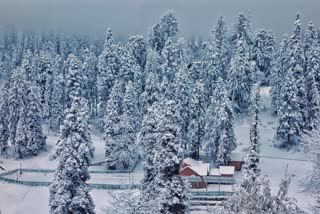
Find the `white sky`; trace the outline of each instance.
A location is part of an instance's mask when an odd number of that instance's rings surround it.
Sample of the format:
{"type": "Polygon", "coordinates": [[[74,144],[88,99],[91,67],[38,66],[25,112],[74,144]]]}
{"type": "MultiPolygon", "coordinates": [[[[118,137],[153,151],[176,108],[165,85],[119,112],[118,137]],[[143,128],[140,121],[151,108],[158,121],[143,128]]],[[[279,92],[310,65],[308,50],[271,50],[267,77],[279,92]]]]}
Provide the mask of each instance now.
{"type": "Polygon", "coordinates": [[[261,28],[272,29],[278,37],[284,33],[291,31],[293,22],[296,12],[300,12],[302,16],[302,21],[305,26],[311,19],[316,25],[320,25],[320,0],[0,0],[0,27],[11,23],[19,28],[46,29],[83,33],[88,33],[91,35],[103,35],[107,27],[111,26],[116,35],[120,35],[125,36],[139,33],[145,34],[150,26],[152,26],[162,13],[169,9],[174,9],[178,17],[182,35],[187,36],[193,35],[206,37],[214,24],[218,15],[224,15],[229,25],[234,22],[236,15],[241,11],[250,12],[253,22],[255,28],[261,28]]]}

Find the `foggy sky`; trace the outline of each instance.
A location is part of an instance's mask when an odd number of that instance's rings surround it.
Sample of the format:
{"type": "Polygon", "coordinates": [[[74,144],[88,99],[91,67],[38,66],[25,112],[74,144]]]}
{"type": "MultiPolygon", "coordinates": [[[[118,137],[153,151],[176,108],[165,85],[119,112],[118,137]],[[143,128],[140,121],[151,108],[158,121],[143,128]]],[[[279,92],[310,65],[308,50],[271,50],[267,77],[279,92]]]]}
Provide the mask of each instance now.
{"type": "Polygon", "coordinates": [[[0,0],[0,27],[10,24],[19,28],[23,28],[35,30],[52,30],[66,32],[82,33],[94,36],[102,36],[109,25],[117,36],[121,35],[125,36],[137,34],[145,34],[148,30],[166,10],[173,9],[176,13],[179,21],[180,35],[190,37],[191,35],[200,36],[206,38],[209,32],[215,24],[218,15],[223,15],[229,26],[234,22],[237,14],[241,11],[248,12],[252,18],[254,28],[257,29],[263,28],[268,29],[272,29],[279,38],[286,32],[291,33],[294,19],[296,13],[300,12],[304,28],[311,19],[317,26],[320,26],[320,0],[0,0]]]}

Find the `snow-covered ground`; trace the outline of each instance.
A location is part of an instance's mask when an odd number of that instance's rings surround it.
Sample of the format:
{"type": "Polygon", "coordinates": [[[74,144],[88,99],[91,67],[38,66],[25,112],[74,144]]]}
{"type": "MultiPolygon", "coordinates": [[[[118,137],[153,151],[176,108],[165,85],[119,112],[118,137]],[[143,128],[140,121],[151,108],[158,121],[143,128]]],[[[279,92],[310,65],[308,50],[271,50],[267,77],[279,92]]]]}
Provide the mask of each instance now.
{"type": "MultiPolygon", "coordinates": [[[[263,174],[269,178],[272,187],[272,191],[274,192],[278,191],[278,187],[281,180],[285,175],[286,172],[294,175],[290,186],[289,193],[290,196],[296,198],[300,207],[306,211],[307,211],[310,205],[314,204],[314,200],[310,195],[303,193],[301,184],[308,173],[312,168],[312,164],[308,155],[301,151],[289,151],[283,150],[273,147],[273,143],[277,125],[277,118],[272,114],[271,107],[271,103],[269,91],[269,86],[261,89],[262,110],[259,116],[260,124],[259,128],[261,147],[261,153],[260,166],[263,174]]],[[[237,151],[244,153],[246,152],[249,144],[249,127],[250,123],[248,118],[242,118],[237,120],[236,125],[236,135],[238,146],[237,151]]]]}
{"type": "MultiPolygon", "coordinates": [[[[307,210],[310,205],[314,204],[313,198],[302,191],[301,183],[312,166],[307,155],[300,151],[287,151],[274,148],[272,144],[277,125],[277,119],[272,114],[270,107],[270,103],[269,88],[262,88],[261,92],[264,109],[260,112],[260,123],[261,163],[262,174],[267,176],[270,180],[273,191],[277,191],[281,179],[286,172],[294,174],[290,188],[289,194],[297,199],[299,204],[303,209],[307,210]]],[[[0,183],[0,207],[1,213],[10,214],[41,214],[48,213],[48,207],[49,191],[47,187],[28,187],[19,185],[0,183]]],[[[9,169],[19,168],[21,162],[23,168],[52,169],[56,167],[57,161],[49,161],[49,155],[58,139],[58,135],[50,134],[47,140],[50,149],[37,157],[21,161],[13,160],[0,159],[5,167],[9,169]]],[[[248,147],[249,143],[249,123],[248,118],[238,118],[236,122],[236,133],[238,146],[237,151],[244,153],[248,147]]],[[[101,209],[106,206],[110,198],[109,191],[105,190],[97,190],[93,189],[91,192],[96,206],[96,213],[102,213],[101,209]]],[[[90,181],[93,183],[106,183],[113,182],[117,183],[127,180],[126,175],[94,175],[90,181]]],[[[93,142],[96,149],[94,161],[100,161],[104,159],[104,144],[99,137],[93,136],[93,142]]],[[[22,179],[50,180],[52,174],[40,174],[35,178],[33,173],[24,173],[22,179]]],[[[134,176],[139,180],[143,175],[142,166],[138,165],[134,171],[134,176]]],[[[209,190],[216,190],[220,188],[216,185],[210,185],[209,190]]],[[[230,190],[232,186],[220,186],[221,189],[230,190]]],[[[94,171],[99,169],[104,170],[103,166],[93,167],[94,171]]]]}

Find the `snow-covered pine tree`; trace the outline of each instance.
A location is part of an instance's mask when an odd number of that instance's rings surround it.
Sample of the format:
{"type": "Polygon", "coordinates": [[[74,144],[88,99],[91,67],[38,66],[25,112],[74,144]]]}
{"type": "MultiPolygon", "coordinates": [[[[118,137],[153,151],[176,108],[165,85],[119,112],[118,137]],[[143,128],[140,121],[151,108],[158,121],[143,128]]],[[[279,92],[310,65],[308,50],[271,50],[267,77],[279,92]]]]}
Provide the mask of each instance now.
{"type": "Polygon", "coordinates": [[[276,60],[272,60],[271,73],[271,86],[272,84],[271,95],[272,99],[271,103],[272,109],[275,114],[278,114],[280,106],[280,95],[282,83],[283,79],[284,79],[287,72],[287,64],[286,60],[287,52],[289,41],[288,35],[284,35],[284,37],[280,43],[277,53],[275,55],[276,60]]]}
{"type": "Polygon", "coordinates": [[[90,177],[88,169],[94,154],[94,148],[93,148],[87,121],[87,113],[84,101],[79,98],[74,96],[71,101],[71,107],[66,112],[66,117],[64,121],[64,124],[61,129],[61,135],[54,153],[52,154],[51,159],[58,159],[59,161],[58,166],[55,172],[53,182],[50,186],[50,190],[49,205],[51,214],[72,213],[84,213],[91,214],[95,213],[93,200],[89,193],[89,187],[86,182],[90,177]]]}
{"type": "Polygon", "coordinates": [[[291,37],[288,48],[288,53],[287,57],[288,65],[287,69],[292,73],[293,77],[291,84],[294,84],[297,89],[297,93],[296,94],[298,103],[299,113],[301,114],[302,118],[298,125],[302,131],[306,128],[305,124],[306,124],[308,118],[307,103],[307,95],[305,75],[306,75],[305,68],[305,59],[304,52],[301,39],[301,29],[300,16],[301,15],[297,14],[295,22],[295,26],[293,35],[291,37]]]}
{"type": "Polygon", "coordinates": [[[160,119],[158,128],[159,134],[157,138],[158,149],[155,152],[154,160],[156,171],[157,172],[156,177],[150,185],[154,186],[153,190],[155,190],[157,196],[156,197],[159,201],[160,205],[159,210],[160,213],[171,214],[182,214],[188,212],[188,205],[187,184],[181,177],[179,173],[180,167],[182,160],[182,150],[179,141],[180,136],[178,111],[176,107],[176,103],[172,100],[166,99],[162,101],[163,114],[160,119]]]}
{"type": "Polygon", "coordinates": [[[250,48],[253,44],[253,42],[251,30],[251,22],[250,17],[245,14],[246,13],[240,12],[237,18],[237,22],[234,24],[231,36],[231,43],[234,50],[234,51],[238,48],[236,48],[238,45],[238,40],[240,36],[247,47],[248,46],[250,50],[250,48]]]}
{"type": "Polygon", "coordinates": [[[229,60],[228,46],[227,37],[227,30],[225,22],[223,17],[219,16],[217,20],[217,23],[215,27],[211,32],[211,42],[213,53],[213,58],[215,67],[214,72],[215,77],[216,81],[220,76],[222,79],[226,79],[229,60]]]}
{"type": "Polygon", "coordinates": [[[185,58],[184,54],[181,54],[181,47],[179,43],[175,43],[169,38],[165,44],[165,45],[162,52],[162,57],[163,61],[162,68],[163,74],[167,79],[170,83],[173,82],[175,75],[179,70],[180,68],[185,66],[185,58]]]}
{"type": "Polygon", "coordinates": [[[273,57],[274,47],[275,49],[275,44],[274,37],[271,31],[267,32],[266,30],[259,30],[256,35],[254,42],[252,53],[252,60],[254,60],[259,70],[262,74],[259,80],[257,81],[261,81],[262,84],[267,85],[269,84],[271,65],[271,61],[273,57]]]}
{"type": "Polygon", "coordinates": [[[223,79],[227,79],[227,72],[229,64],[229,59],[227,37],[227,31],[223,17],[218,17],[217,24],[211,32],[210,37],[207,48],[205,50],[204,59],[202,63],[202,69],[206,77],[203,78],[205,86],[205,95],[207,106],[209,106],[211,101],[210,98],[212,95],[215,87],[215,83],[219,77],[223,79]]]}
{"type": "Polygon", "coordinates": [[[318,125],[320,115],[319,108],[320,108],[319,104],[320,99],[319,94],[319,89],[318,87],[319,83],[318,78],[319,80],[320,66],[320,56],[319,58],[320,51],[320,47],[317,40],[317,33],[315,28],[313,24],[309,23],[308,29],[306,32],[306,36],[305,40],[304,47],[306,62],[306,81],[307,99],[308,103],[307,107],[308,115],[307,123],[307,128],[314,129],[318,125]]]}
{"type": "Polygon", "coordinates": [[[170,36],[172,38],[176,36],[178,32],[178,23],[174,12],[172,11],[168,11],[162,15],[159,22],[154,25],[149,33],[149,46],[160,54],[165,45],[167,41],[170,36]]]}
{"type": "Polygon", "coordinates": [[[154,157],[155,153],[159,147],[157,140],[159,135],[159,121],[163,114],[162,111],[164,110],[157,99],[147,110],[146,114],[145,114],[143,119],[141,128],[138,137],[138,142],[142,155],[143,164],[144,170],[144,178],[142,182],[142,193],[141,201],[144,203],[156,199],[156,190],[152,184],[154,182],[157,171],[155,166],[154,157]]]}
{"type": "Polygon", "coordinates": [[[21,64],[21,68],[23,68],[25,70],[27,79],[29,81],[34,81],[36,80],[36,76],[35,71],[33,60],[33,55],[31,51],[31,50],[28,49],[23,55],[23,58],[21,64]]]}
{"type": "Polygon", "coordinates": [[[242,185],[244,188],[249,189],[251,188],[252,183],[256,183],[260,175],[259,160],[260,147],[259,138],[259,132],[258,128],[259,122],[259,115],[261,104],[261,100],[260,93],[259,89],[260,83],[257,83],[253,88],[251,97],[250,116],[251,121],[250,128],[250,144],[249,149],[247,155],[246,161],[243,167],[244,177],[244,181],[243,179],[242,185]]]}
{"type": "Polygon", "coordinates": [[[188,129],[190,113],[189,114],[190,104],[191,84],[190,80],[189,75],[186,68],[184,67],[180,68],[175,77],[174,84],[175,96],[175,100],[177,105],[177,109],[179,117],[179,121],[181,134],[181,141],[180,143],[182,147],[187,148],[188,143],[188,129]]]}
{"type": "Polygon", "coordinates": [[[188,136],[190,143],[189,153],[191,158],[198,160],[199,160],[201,146],[201,142],[202,144],[205,133],[205,106],[204,89],[204,85],[201,80],[198,80],[195,84],[192,91],[191,95],[190,104],[190,122],[188,128],[188,136]]]}
{"type": "Polygon", "coordinates": [[[9,118],[11,118],[7,115],[11,115],[9,113],[9,103],[8,99],[9,91],[9,83],[10,82],[6,81],[4,83],[3,81],[3,86],[1,87],[0,108],[0,157],[4,157],[4,156],[8,155],[9,141],[9,132],[10,134],[9,127],[9,118]]]}
{"type": "Polygon", "coordinates": [[[248,110],[251,90],[251,87],[253,83],[252,74],[251,68],[249,60],[249,50],[240,33],[239,35],[235,54],[234,55],[231,60],[231,66],[228,75],[228,86],[230,93],[231,99],[233,103],[233,107],[236,112],[244,112],[248,110]]]}
{"type": "Polygon", "coordinates": [[[87,48],[84,51],[84,58],[82,67],[82,71],[84,76],[84,82],[83,86],[84,94],[85,99],[88,100],[88,103],[89,113],[92,117],[93,116],[97,115],[98,102],[98,98],[97,81],[98,71],[96,67],[97,61],[97,59],[93,52],[87,48]]]}
{"type": "Polygon", "coordinates": [[[59,130],[60,125],[63,123],[64,116],[65,98],[66,91],[65,90],[66,82],[61,71],[61,61],[60,57],[58,57],[55,64],[54,69],[54,80],[53,84],[52,101],[52,115],[50,119],[50,128],[54,130],[59,130]]]}
{"type": "Polygon", "coordinates": [[[296,84],[293,70],[289,70],[281,88],[281,104],[278,115],[279,117],[279,124],[277,130],[277,136],[280,141],[280,146],[282,147],[289,148],[297,143],[299,139],[298,139],[301,134],[301,128],[303,121],[303,117],[300,109],[299,102],[298,89],[296,84]]]}
{"type": "Polygon", "coordinates": [[[145,68],[145,73],[146,77],[145,86],[144,92],[141,94],[140,98],[142,105],[140,108],[140,111],[142,115],[146,113],[148,108],[151,107],[154,102],[159,99],[160,94],[160,82],[161,72],[161,68],[158,55],[154,50],[150,49],[149,48],[147,58],[147,62],[145,68]]]}
{"type": "Polygon", "coordinates": [[[27,102],[26,117],[25,121],[27,136],[27,141],[26,145],[27,155],[30,156],[35,156],[39,154],[45,147],[46,142],[46,138],[44,134],[43,135],[42,125],[42,121],[40,105],[39,98],[40,96],[38,91],[36,87],[35,86],[31,86],[29,85],[26,96],[27,102]]]}
{"type": "Polygon", "coordinates": [[[214,108],[215,115],[213,123],[211,129],[205,130],[212,133],[206,133],[206,139],[208,139],[211,135],[212,139],[207,141],[208,144],[206,146],[212,155],[215,151],[209,149],[216,147],[216,154],[211,156],[216,158],[215,160],[218,165],[227,165],[230,160],[230,155],[232,151],[236,148],[236,142],[234,130],[234,119],[232,107],[224,81],[220,77],[217,82],[216,90],[214,92],[215,96],[213,98],[211,108],[214,108]]]}
{"type": "Polygon", "coordinates": [[[307,53],[308,53],[307,62],[307,74],[306,79],[308,102],[308,119],[307,124],[308,128],[312,129],[316,128],[319,124],[320,114],[320,100],[319,87],[319,83],[317,80],[317,76],[320,70],[320,47],[315,44],[312,46],[307,53]]]}
{"type": "Polygon", "coordinates": [[[144,71],[146,63],[147,53],[147,45],[142,35],[137,35],[135,36],[131,36],[129,39],[129,46],[132,54],[136,62],[140,67],[141,71],[144,71]]]}
{"type": "Polygon", "coordinates": [[[114,83],[118,76],[117,77],[118,74],[120,62],[119,56],[118,49],[116,45],[113,40],[112,32],[110,28],[108,28],[104,45],[104,48],[100,56],[99,55],[98,63],[97,67],[99,72],[98,79],[99,106],[100,111],[101,115],[104,115],[106,107],[106,105],[114,83]]]}
{"type": "Polygon", "coordinates": [[[27,89],[25,77],[24,72],[20,69],[18,68],[14,70],[10,79],[11,85],[10,83],[10,88],[8,96],[9,108],[9,120],[10,140],[11,146],[14,148],[16,145],[17,128],[21,112],[21,111],[25,111],[26,107],[25,103],[26,93],[26,89],[27,89]]]}
{"type": "Polygon", "coordinates": [[[107,166],[109,168],[115,168],[119,162],[118,161],[117,152],[119,148],[118,143],[116,139],[120,132],[121,124],[121,117],[123,110],[124,85],[124,82],[121,80],[117,80],[114,85],[111,91],[109,99],[107,105],[105,116],[105,154],[107,166]]]}
{"type": "MultiPolygon", "coordinates": [[[[123,48],[121,53],[120,60],[119,74],[119,78],[124,80],[125,82],[132,81],[132,83],[135,79],[136,73],[138,72],[142,73],[141,72],[139,65],[136,62],[131,50],[130,44],[127,44],[125,48],[123,48]]],[[[138,80],[141,81],[141,80],[142,79],[138,80]]],[[[137,93],[139,93],[138,90],[137,93]]]]}
{"type": "Polygon", "coordinates": [[[52,93],[53,79],[53,59],[52,54],[47,51],[41,51],[38,56],[36,70],[37,68],[37,85],[40,89],[40,102],[42,107],[44,111],[44,115],[47,119],[48,118],[51,110],[51,104],[52,96],[51,98],[52,93]]]}
{"type": "Polygon", "coordinates": [[[116,166],[121,164],[123,168],[127,169],[130,165],[137,157],[136,152],[136,138],[137,130],[139,126],[139,119],[136,89],[135,91],[134,85],[130,80],[126,85],[125,93],[123,99],[123,112],[121,116],[120,127],[120,131],[117,135],[112,136],[115,143],[114,147],[112,149],[112,155],[116,161],[116,166]]]}
{"type": "Polygon", "coordinates": [[[71,107],[72,97],[79,97],[83,95],[82,87],[84,78],[82,73],[81,70],[81,66],[80,62],[77,57],[73,54],[69,54],[67,61],[70,62],[67,64],[69,64],[67,76],[67,85],[66,89],[67,99],[67,107],[71,107]]]}

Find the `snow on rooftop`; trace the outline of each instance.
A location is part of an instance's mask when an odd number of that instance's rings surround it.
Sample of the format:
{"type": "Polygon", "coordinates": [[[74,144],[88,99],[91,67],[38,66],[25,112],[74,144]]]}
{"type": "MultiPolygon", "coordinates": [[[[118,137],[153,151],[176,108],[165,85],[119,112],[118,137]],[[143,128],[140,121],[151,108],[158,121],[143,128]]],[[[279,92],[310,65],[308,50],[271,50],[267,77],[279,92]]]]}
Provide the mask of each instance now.
{"type": "Polygon", "coordinates": [[[219,169],[221,175],[234,175],[235,169],[235,167],[233,166],[220,166],[219,169]]]}
{"type": "Polygon", "coordinates": [[[188,165],[193,166],[201,164],[203,164],[203,162],[202,161],[198,161],[188,157],[189,158],[184,159],[183,162],[184,163],[188,165]]]}
{"type": "Polygon", "coordinates": [[[208,164],[200,164],[202,165],[190,166],[186,166],[188,167],[195,172],[201,176],[207,176],[208,174],[208,169],[209,169],[207,165],[208,164]]]}
{"type": "Polygon", "coordinates": [[[214,168],[210,169],[209,175],[212,176],[221,176],[219,168],[214,168]]]}

